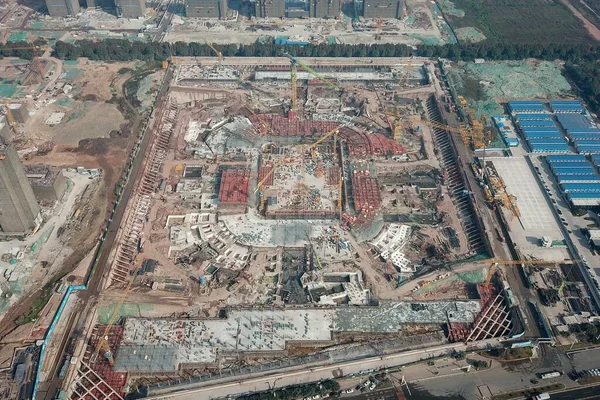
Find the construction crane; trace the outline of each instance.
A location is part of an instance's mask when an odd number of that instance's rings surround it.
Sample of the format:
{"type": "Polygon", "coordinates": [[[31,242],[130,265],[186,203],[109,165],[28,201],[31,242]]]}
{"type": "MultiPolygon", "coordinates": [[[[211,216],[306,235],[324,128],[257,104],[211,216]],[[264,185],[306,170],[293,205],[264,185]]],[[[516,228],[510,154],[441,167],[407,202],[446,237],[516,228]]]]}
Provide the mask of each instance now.
{"type": "Polygon", "coordinates": [[[29,67],[32,71],[37,73],[41,77],[43,77],[43,74],[39,66],[38,58],[38,50],[47,50],[39,46],[31,46],[17,47],[6,47],[0,48],[0,53],[4,51],[23,50],[32,50],[33,57],[31,63],[29,67]]]}
{"type": "MultiPolygon", "coordinates": [[[[270,172],[265,175],[261,181],[257,183],[254,193],[260,192],[264,184],[274,172],[275,168],[283,163],[283,159],[280,159],[273,163],[273,167],[270,172]]],[[[317,146],[325,140],[331,136],[339,132],[340,127],[336,127],[323,136],[313,143],[308,146],[307,151],[311,150],[317,146]]]]}
{"type": "Polygon", "coordinates": [[[402,72],[399,79],[399,83],[400,87],[408,82],[409,74],[409,73],[412,68],[413,60],[411,56],[406,66],[402,72]]]}
{"type": "Polygon", "coordinates": [[[7,121],[9,125],[12,129],[15,135],[18,135],[18,131],[15,119],[9,106],[9,104],[7,100],[5,100],[4,103],[4,110],[7,121]]]}
{"type": "Polygon", "coordinates": [[[216,53],[216,54],[218,58],[219,63],[222,63],[223,59],[223,56],[221,52],[214,47],[214,45],[213,45],[207,41],[204,42],[216,53]]]}
{"type": "Polygon", "coordinates": [[[113,311],[104,331],[102,336],[100,337],[96,346],[95,353],[96,359],[102,349],[104,352],[104,356],[112,367],[114,364],[114,360],[112,352],[108,343],[108,336],[112,327],[119,317],[121,308],[127,298],[129,293],[133,287],[133,283],[138,275],[139,271],[138,269],[131,278],[122,294],[121,298],[113,311]]]}
{"type": "Polygon", "coordinates": [[[284,52],[283,55],[291,61],[293,70],[299,64],[303,69],[316,78],[324,83],[329,87],[334,90],[338,91],[342,91],[343,89],[329,80],[318,73],[313,69],[309,66],[288,53],[284,52]]]}
{"type": "Polygon", "coordinates": [[[266,132],[269,133],[270,133],[270,128],[266,121],[258,114],[251,109],[250,107],[246,107],[250,113],[258,119],[263,126],[266,132]]]}
{"type": "Polygon", "coordinates": [[[531,260],[506,260],[488,259],[483,262],[490,262],[490,265],[485,283],[486,286],[489,286],[492,278],[497,268],[501,265],[519,265],[523,264],[538,265],[545,265],[568,264],[573,264],[581,260],[569,259],[557,261],[531,260]]]}
{"type": "Polygon", "coordinates": [[[314,257],[317,262],[319,270],[322,270],[323,268],[323,267],[315,249],[307,232],[306,235],[306,236],[311,249],[311,251],[314,257]]]}

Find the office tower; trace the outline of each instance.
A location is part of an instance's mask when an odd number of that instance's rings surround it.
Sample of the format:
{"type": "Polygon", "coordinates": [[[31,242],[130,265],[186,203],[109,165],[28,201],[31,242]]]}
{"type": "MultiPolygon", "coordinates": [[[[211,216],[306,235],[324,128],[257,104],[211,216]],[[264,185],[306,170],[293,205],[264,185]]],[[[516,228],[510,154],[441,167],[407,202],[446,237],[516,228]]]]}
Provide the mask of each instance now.
{"type": "Polygon", "coordinates": [[[40,210],[31,186],[22,166],[14,146],[0,137],[0,227],[4,233],[24,233],[29,231],[37,225],[40,221],[40,210]]]}
{"type": "Polygon", "coordinates": [[[285,0],[256,0],[255,7],[255,14],[257,18],[282,18],[286,16],[285,0]]]}
{"type": "Polygon", "coordinates": [[[363,13],[363,18],[389,18],[387,19],[396,18],[401,18],[402,12],[402,0],[364,0],[363,13]]]}
{"type": "Polygon", "coordinates": [[[340,0],[310,0],[309,7],[309,13],[310,17],[315,18],[334,18],[338,17],[341,11],[340,6],[340,0]]]}
{"type": "Polygon", "coordinates": [[[226,0],[185,0],[185,11],[187,17],[208,18],[215,18],[224,19],[227,13],[227,5],[226,0]]]}
{"type": "Polygon", "coordinates": [[[79,12],[80,8],[78,0],[46,0],[46,4],[48,11],[49,15],[53,17],[61,17],[74,16],[79,12]]]}
{"type": "Polygon", "coordinates": [[[116,0],[117,14],[119,17],[128,18],[136,18],[144,16],[146,12],[145,0],[116,0]]]}

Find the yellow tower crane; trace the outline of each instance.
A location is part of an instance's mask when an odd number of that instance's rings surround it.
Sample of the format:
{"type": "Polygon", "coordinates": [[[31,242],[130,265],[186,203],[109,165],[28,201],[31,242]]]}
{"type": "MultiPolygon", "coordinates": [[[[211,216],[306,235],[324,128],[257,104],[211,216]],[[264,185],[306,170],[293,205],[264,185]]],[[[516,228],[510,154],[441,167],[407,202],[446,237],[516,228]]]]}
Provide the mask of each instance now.
{"type": "Polygon", "coordinates": [[[119,317],[121,308],[127,298],[129,293],[133,288],[133,284],[138,274],[139,269],[131,278],[122,294],[121,298],[113,311],[104,331],[102,336],[100,337],[96,346],[95,353],[96,358],[103,349],[104,353],[104,356],[112,367],[114,364],[114,359],[113,354],[108,343],[108,336],[112,328],[119,317]]]}
{"type": "MultiPolygon", "coordinates": [[[[254,188],[254,193],[260,193],[262,196],[262,188],[264,184],[274,172],[276,167],[284,163],[284,159],[279,159],[274,162],[272,168],[269,173],[266,174],[261,181],[257,183],[255,190],[254,188]]],[[[324,135],[316,141],[308,146],[307,151],[311,151],[313,149],[325,140],[334,134],[339,132],[339,128],[338,126],[324,135]]]]}
{"type": "Polygon", "coordinates": [[[327,85],[329,87],[337,91],[342,91],[343,89],[318,73],[312,68],[305,63],[299,60],[295,57],[289,54],[284,52],[283,55],[291,61],[291,75],[292,83],[291,81],[292,99],[292,109],[296,110],[295,103],[297,107],[297,66],[299,65],[308,73],[327,85]]]}
{"type": "Polygon", "coordinates": [[[4,103],[4,110],[7,121],[9,125],[12,129],[15,135],[18,135],[18,130],[15,119],[9,106],[9,104],[7,100],[5,100],[4,103]]]}
{"type": "Polygon", "coordinates": [[[223,60],[223,56],[221,52],[217,49],[212,44],[207,41],[204,42],[216,53],[219,62],[220,64],[223,60]]]}

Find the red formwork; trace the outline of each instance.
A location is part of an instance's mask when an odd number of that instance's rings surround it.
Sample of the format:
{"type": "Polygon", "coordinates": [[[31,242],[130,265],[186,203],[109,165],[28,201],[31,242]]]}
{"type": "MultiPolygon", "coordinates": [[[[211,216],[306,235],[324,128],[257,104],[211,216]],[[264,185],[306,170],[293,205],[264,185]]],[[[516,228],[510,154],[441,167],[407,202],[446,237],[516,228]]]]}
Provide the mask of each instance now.
{"type": "Polygon", "coordinates": [[[376,179],[368,176],[366,172],[361,172],[355,171],[352,176],[352,192],[355,210],[370,212],[380,208],[382,200],[378,184],[376,179]]]}
{"type": "Polygon", "coordinates": [[[331,166],[327,168],[326,176],[328,185],[337,185],[339,184],[340,176],[340,168],[337,166],[331,166]]]}
{"type": "Polygon", "coordinates": [[[273,175],[274,177],[273,170],[273,163],[269,161],[265,163],[259,168],[258,175],[258,182],[263,182],[262,186],[272,186],[273,184],[273,175]]]}
{"type": "Polygon", "coordinates": [[[498,289],[495,285],[477,284],[477,291],[479,296],[482,309],[486,308],[496,297],[499,293],[498,289]]]}
{"type": "Polygon", "coordinates": [[[248,196],[248,188],[250,176],[249,170],[243,169],[233,169],[229,170],[224,170],[221,177],[219,195],[218,199],[220,203],[235,204],[242,204],[247,202],[248,196]]]}
{"type": "Polygon", "coordinates": [[[123,335],[123,326],[111,326],[106,334],[106,326],[96,326],[93,331],[89,342],[84,353],[83,360],[96,374],[87,372],[86,377],[82,382],[88,383],[87,387],[92,387],[91,381],[97,386],[89,392],[92,394],[78,394],[82,391],[75,391],[70,399],[92,400],[100,398],[110,400],[119,398],[112,391],[119,393],[122,398],[125,394],[124,390],[127,380],[127,372],[114,372],[107,358],[104,350],[97,351],[98,342],[102,336],[106,336],[109,347],[113,355],[117,353],[119,345],[123,335]],[[97,376],[99,376],[106,384],[102,383],[97,376]],[[107,383],[111,388],[106,387],[107,383]]]}
{"type": "Polygon", "coordinates": [[[249,118],[253,125],[262,135],[283,136],[303,136],[322,135],[340,126],[339,122],[331,121],[314,121],[300,120],[296,118],[294,113],[292,113],[292,119],[278,114],[261,114],[260,116],[254,115],[249,118]]]}
{"type": "Polygon", "coordinates": [[[360,157],[361,156],[389,156],[405,154],[407,149],[393,140],[381,134],[375,133],[370,133],[359,131],[345,127],[340,129],[339,137],[346,142],[350,156],[360,157]]]}
{"type": "Polygon", "coordinates": [[[470,324],[464,323],[448,323],[448,338],[450,342],[464,342],[470,334],[471,330],[470,324]]]}

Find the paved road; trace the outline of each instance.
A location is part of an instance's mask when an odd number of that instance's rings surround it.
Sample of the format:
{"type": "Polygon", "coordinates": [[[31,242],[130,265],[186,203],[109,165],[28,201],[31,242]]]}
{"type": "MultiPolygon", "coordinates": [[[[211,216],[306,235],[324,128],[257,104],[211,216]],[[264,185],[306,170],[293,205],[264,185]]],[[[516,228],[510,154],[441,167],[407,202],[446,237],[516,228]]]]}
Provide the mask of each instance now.
{"type": "Polygon", "coordinates": [[[600,385],[588,387],[577,389],[556,393],[550,395],[551,400],[600,400],[600,385]]]}
{"type": "MultiPolygon", "coordinates": [[[[206,382],[202,387],[189,385],[187,389],[181,385],[176,388],[165,388],[164,392],[153,391],[147,399],[168,399],[197,400],[225,397],[228,395],[269,390],[269,388],[286,386],[332,378],[341,375],[358,374],[362,371],[382,369],[419,361],[428,357],[447,356],[454,350],[459,351],[466,351],[466,345],[458,343],[425,349],[396,353],[381,357],[372,357],[364,359],[333,364],[319,367],[302,367],[298,369],[273,374],[266,376],[249,376],[236,381],[230,378],[226,381],[212,381],[209,387],[206,382]],[[180,391],[171,393],[174,389],[180,391]]],[[[487,344],[498,344],[497,339],[479,342],[480,347],[484,348],[487,344]]]]}
{"type": "Polygon", "coordinates": [[[341,399],[348,400],[397,400],[396,391],[392,388],[384,388],[386,389],[377,390],[377,389],[371,392],[362,393],[357,395],[353,394],[344,395],[340,396],[341,399]]]}

